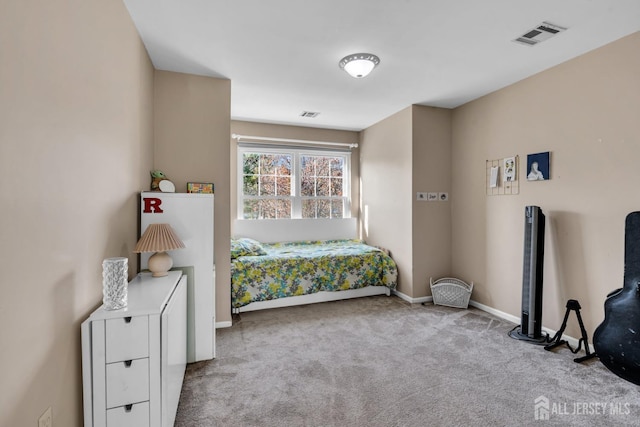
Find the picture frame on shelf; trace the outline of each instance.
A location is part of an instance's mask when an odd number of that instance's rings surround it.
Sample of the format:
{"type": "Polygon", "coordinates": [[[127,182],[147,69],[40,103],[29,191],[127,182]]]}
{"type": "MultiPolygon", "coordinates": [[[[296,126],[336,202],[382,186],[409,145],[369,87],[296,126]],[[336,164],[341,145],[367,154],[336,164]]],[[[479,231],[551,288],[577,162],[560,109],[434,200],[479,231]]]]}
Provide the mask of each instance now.
{"type": "Polygon", "coordinates": [[[214,194],[214,183],[191,182],[187,182],[187,193],[214,194]]]}

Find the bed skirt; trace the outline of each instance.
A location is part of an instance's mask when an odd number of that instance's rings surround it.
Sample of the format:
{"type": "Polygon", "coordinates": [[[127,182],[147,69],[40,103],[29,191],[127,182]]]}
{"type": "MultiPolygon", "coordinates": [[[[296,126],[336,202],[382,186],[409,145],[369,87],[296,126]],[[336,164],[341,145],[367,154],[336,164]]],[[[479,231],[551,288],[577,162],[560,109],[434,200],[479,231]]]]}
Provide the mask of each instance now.
{"type": "Polygon", "coordinates": [[[233,310],[234,313],[254,311],[265,309],[277,308],[301,305],[355,298],[378,295],[383,295],[390,296],[391,291],[390,288],[383,286],[368,286],[363,288],[338,291],[322,291],[312,294],[287,297],[264,301],[260,301],[251,303],[233,310]]]}

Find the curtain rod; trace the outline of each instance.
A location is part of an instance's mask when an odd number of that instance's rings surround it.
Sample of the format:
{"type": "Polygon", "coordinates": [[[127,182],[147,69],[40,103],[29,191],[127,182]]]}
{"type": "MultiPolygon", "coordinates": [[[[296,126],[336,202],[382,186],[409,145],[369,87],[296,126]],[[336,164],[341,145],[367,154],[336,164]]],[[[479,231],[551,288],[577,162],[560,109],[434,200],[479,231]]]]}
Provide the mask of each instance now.
{"type": "Polygon", "coordinates": [[[278,142],[293,143],[310,144],[330,146],[337,146],[353,148],[357,148],[359,144],[355,143],[345,143],[333,142],[321,141],[303,140],[295,139],[275,138],[271,137],[251,136],[244,135],[232,134],[232,138],[237,140],[237,142],[241,142],[241,140],[251,140],[267,142],[278,142]]]}

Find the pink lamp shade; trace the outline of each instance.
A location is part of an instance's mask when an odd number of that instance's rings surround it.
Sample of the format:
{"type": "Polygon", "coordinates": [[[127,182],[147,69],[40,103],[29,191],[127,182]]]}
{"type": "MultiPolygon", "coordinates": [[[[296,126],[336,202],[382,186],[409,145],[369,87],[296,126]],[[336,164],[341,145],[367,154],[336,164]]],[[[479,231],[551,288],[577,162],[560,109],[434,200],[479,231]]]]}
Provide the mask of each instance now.
{"type": "Polygon", "coordinates": [[[148,259],[148,267],[151,272],[153,277],[159,277],[166,276],[173,265],[173,261],[166,251],[184,248],[186,247],[169,224],[163,223],[158,224],[154,223],[149,225],[139,240],[134,249],[133,253],[157,252],[148,259]]]}

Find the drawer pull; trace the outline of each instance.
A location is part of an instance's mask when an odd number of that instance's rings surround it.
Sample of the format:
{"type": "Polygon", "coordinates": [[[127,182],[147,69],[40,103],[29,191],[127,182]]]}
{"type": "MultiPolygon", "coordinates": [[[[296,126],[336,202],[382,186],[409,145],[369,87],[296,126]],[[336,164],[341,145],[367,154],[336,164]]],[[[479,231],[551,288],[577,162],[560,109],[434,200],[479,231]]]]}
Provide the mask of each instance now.
{"type": "Polygon", "coordinates": [[[128,404],[126,405],[125,406],[125,412],[131,412],[133,404],[128,404]]]}
{"type": "Polygon", "coordinates": [[[131,367],[132,361],[133,360],[127,360],[123,362],[125,363],[124,364],[126,368],[127,368],[131,367]]]}
{"type": "Polygon", "coordinates": [[[132,319],[132,317],[130,316],[126,317],[124,317],[125,324],[126,323],[130,323],[132,319]]]}

